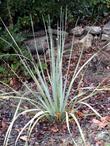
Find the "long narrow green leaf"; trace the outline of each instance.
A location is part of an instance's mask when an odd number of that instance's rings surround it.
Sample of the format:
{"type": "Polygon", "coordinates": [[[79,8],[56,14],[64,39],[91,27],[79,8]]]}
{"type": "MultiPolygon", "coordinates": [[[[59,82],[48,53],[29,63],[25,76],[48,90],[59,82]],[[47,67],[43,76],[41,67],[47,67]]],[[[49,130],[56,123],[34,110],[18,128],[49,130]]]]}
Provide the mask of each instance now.
{"type": "Polygon", "coordinates": [[[14,122],[16,118],[16,116],[17,114],[22,101],[22,99],[20,99],[20,100],[17,107],[13,117],[13,119],[9,126],[7,131],[5,137],[4,141],[3,146],[8,146],[8,143],[11,132],[14,122]]]}
{"type": "Polygon", "coordinates": [[[70,113],[71,117],[72,116],[76,123],[78,127],[80,133],[85,146],[86,146],[86,142],[83,132],[79,123],[76,117],[73,113],[70,113]]]}
{"type": "MultiPolygon", "coordinates": [[[[67,112],[65,113],[66,115],[66,122],[68,130],[68,131],[71,136],[72,137],[72,134],[70,130],[69,121],[69,117],[67,112]]],[[[76,146],[78,146],[74,139],[72,138],[72,139],[75,145],[76,146]]]]}
{"type": "Polygon", "coordinates": [[[91,106],[90,105],[90,104],[83,102],[79,102],[77,103],[83,104],[89,107],[95,114],[101,118],[102,116],[91,106]]]}
{"type": "Polygon", "coordinates": [[[36,115],[24,126],[18,135],[15,142],[15,146],[16,146],[17,143],[19,138],[23,132],[25,130],[26,130],[27,127],[32,123],[33,123],[33,121],[37,118],[39,118],[39,116],[44,115],[45,117],[46,112],[40,111],[37,113],[36,114],[36,115]]]}

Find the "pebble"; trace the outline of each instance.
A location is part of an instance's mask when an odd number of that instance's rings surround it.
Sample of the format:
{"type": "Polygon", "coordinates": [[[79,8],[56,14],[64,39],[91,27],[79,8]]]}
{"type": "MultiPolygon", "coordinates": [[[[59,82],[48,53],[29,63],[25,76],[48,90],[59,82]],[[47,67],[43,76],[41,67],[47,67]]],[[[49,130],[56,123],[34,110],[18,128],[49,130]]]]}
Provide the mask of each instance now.
{"type": "Polygon", "coordinates": [[[98,140],[102,140],[108,142],[110,142],[110,133],[107,131],[102,131],[97,134],[95,139],[98,140]]]}

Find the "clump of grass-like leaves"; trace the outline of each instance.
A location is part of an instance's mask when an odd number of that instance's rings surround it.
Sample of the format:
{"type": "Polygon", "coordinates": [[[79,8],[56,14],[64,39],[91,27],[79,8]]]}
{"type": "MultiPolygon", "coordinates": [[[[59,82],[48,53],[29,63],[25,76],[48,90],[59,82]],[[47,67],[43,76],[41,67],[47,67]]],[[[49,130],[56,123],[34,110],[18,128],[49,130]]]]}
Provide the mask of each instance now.
{"type": "MultiPolygon", "coordinates": [[[[77,94],[74,97],[70,98],[70,94],[73,87],[73,85],[75,81],[83,70],[88,64],[98,53],[97,51],[94,55],[93,55],[80,67],[79,67],[81,59],[83,54],[83,49],[85,48],[82,48],[77,64],[71,79],[68,85],[68,80],[70,65],[71,60],[72,56],[74,41],[74,39],[72,40],[67,69],[66,75],[64,80],[63,67],[63,60],[65,49],[64,51],[65,39],[65,35],[62,31],[66,28],[63,27],[63,23],[61,20],[60,25],[60,30],[57,31],[57,47],[54,47],[53,43],[52,30],[50,26],[48,26],[48,35],[46,30],[49,55],[49,70],[48,67],[44,73],[44,71],[42,67],[42,62],[37,50],[37,45],[35,40],[37,63],[35,61],[29,50],[30,58],[32,59],[28,59],[23,53],[17,44],[15,40],[4,23],[3,23],[7,31],[14,43],[16,47],[15,52],[16,50],[16,55],[19,57],[20,61],[37,86],[37,90],[36,92],[29,88],[28,84],[25,84],[27,83],[21,81],[22,83],[28,90],[32,95],[32,97],[28,96],[27,92],[21,95],[21,94],[13,89],[12,90],[15,94],[9,94],[4,93],[0,95],[0,98],[4,99],[11,98],[15,99],[19,99],[19,103],[17,107],[11,123],[10,124],[8,130],[7,130],[4,142],[4,146],[7,146],[13,125],[16,120],[22,115],[28,113],[34,113],[32,118],[26,124],[19,133],[17,138],[15,142],[15,146],[20,136],[23,132],[25,130],[27,130],[28,139],[29,138],[32,131],[36,124],[44,117],[48,119],[52,119],[56,121],[61,122],[64,120],[66,121],[68,130],[71,135],[71,132],[69,124],[70,118],[72,118],[76,123],[84,143],[85,146],[87,144],[86,143],[82,129],[80,126],[76,113],[78,108],[78,106],[85,105],[91,109],[98,117],[102,116],[90,105],[86,102],[87,100],[88,99],[97,93],[101,90],[107,90],[106,86],[102,88],[101,86],[102,82],[96,87],[94,88],[90,87],[82,88],[80,91],[80,80],[79,83],[79,88],[75,90],[77,94]],[[26,109],[23,111],[19,112],[20,107],[21,103],[26,100],[33,106],[30,107],[34,107],[30,109],[26,109]],[[33,71],[34,68],[34,73],[33,71]]],[[[34,31],[34,28],[33,23],[31,18],[33,35],[35,39],[34,31]]],[[[44,59],[45,63],[47,63],[47,59],[45,53],[44,55],[44,59]]],[[[19,76],[12,70],[17,77],[19,78],[19,76]]],[[[75,141],[73,139],[73,142],[77,145],[75,141]]],[[[6,41],[7,44],[11,44],[10,43],[6,41]]],[[[25,143],[28,144],[28,141],[25,143]]]]}

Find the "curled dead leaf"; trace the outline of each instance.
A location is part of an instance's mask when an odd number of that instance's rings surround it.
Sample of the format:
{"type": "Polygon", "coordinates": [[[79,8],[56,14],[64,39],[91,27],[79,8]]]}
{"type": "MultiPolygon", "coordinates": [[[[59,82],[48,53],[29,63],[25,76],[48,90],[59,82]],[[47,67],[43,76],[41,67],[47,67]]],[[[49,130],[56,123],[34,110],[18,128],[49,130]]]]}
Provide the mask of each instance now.
{"type": "Polygon", "coordinates": [[[85,116],[84,115],[82,112],[79,111],[75,114],[77,114],[77,116],[81,118],[85,116]]]}
{"type": "Polygon", "coordinates": [[[24,135],[20,137],[21,140],[26,142],[27,140],[28,142],[28,138],[27,135],[24,135]]]}
{"type": "Polygon", "coordinates": [[[51,129],[52,132],[56,133],[60,130],[57,128],[57,126],[53,127],[51,129]]]}

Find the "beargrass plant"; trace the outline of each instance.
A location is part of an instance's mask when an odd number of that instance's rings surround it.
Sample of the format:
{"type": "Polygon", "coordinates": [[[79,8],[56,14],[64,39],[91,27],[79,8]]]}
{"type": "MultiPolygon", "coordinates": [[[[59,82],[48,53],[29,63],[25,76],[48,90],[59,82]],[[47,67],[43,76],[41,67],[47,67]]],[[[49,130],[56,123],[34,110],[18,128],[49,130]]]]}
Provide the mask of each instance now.
{"type": "MultiPolygon", "coordinates": [[[[5,84],[8,87],[13,91],[10,93],[5,93],[3,92],[0,96],[1,99],[11,99],[9,98],[15,99],[13,100],[19,99],[19,103],[18,104],[12,120],[9,126],[5,137],[3,146],[7,146],[8,144],[12,129],[15,122],[20,116],[29,113],[34,113],[32,114],[32,118],[28,121],[19,133],[15,143],[16,146],[19,139],[23,132],[23,131],[27,131],[27,136],[28,138],[25,144],[26,146],[28,145],[30,136],[36,124],[43,118],[45,118],[49,120],[53,120],[57,122],[61,122],[65,121],[67,125],[68,130],[71,136],[72,136],[71,130],[70,127],[70,119],[73,119],[76,123],[83,141],[84,145],[86,145],[86,142],[83,131],[78,120],[77,114],[78,108],[79,106],[84,105],[91,109],[100,119],[101,115],[88,103],[87,104],[88,99],[93,97],[93,96],[101,91],[110,89],[106,86],[102,86],[103,81],[98,84],[97,87],[80,87],[81,82],[84,76],[83,74],[82,77],[79,82],[77,89],[73,92],[75,92],[74,97],[70,97],[71,90],[73,89],[73,85],[78,77],[79,77],[81,73],[84,74],[83,70],[85,70],[87,66],[94,57],[98,54],[100,50],[98,51],[94,54],[81,66],[80,65],[81,59],[83,55],[83,52],[84,48],[80,48],[81,50],[77,64],[71,79],[72,80],[68,81],[69,72],[70,68],[74,43],[74,38],[73,38],[69,55],[69,59],[66,74],[64,78],[63,67],[63,60],[65,49],[65,35],[62,30],[65,30],[63,19],[60,22],[60,29],[57,30],[57,47],[54,47],[52,32],[50,25],[49,24],[48,29],[47,29],[45,24],[45,27],[47,39],[49,58],[48,60],[45,54],[44,55],[44,59],[46,64],[49,60],[49,67],[48,69],[47,67],[45,73],[42,67],[42,62],[37,50],[37,45],[35,40],[37,61],[37,65],[30,51],[29,52],[31,59],[29,59],[25,56],[16,42],[14,38],[6,26],[2,20],[2,22],[4,25],[7,31],[14,43],[17,49],[15,49],[17,57],[18,56],[20,60],[20,61],[37,86],[37,90],[36,92],[31,89],[28,85],[28,84],[22,81],[21,80],[22,83],[28,90],[31,95],[27,93],[22,93],[22,94],[18,91],[16,91],[12,88],[5,84]],[[31,105],[32,109],[26,109],[22,111],[19,110],[23,101],[28,101],[31,105]],[[33,71],[34,68],[34,73],[33,71]]],[[[35,38],[33,22],[31,18],[32,29],[34,38],[35,38]]],[[[19,78],[19,77],[14,70],[10,68],[15,75],[19,78]]],[[[73,142],[76,146],[77,144],[76,142],[73,138],[73,142]]],[[[4,40],[7,44],[11,44],[10,43],[4,40]]]]}

